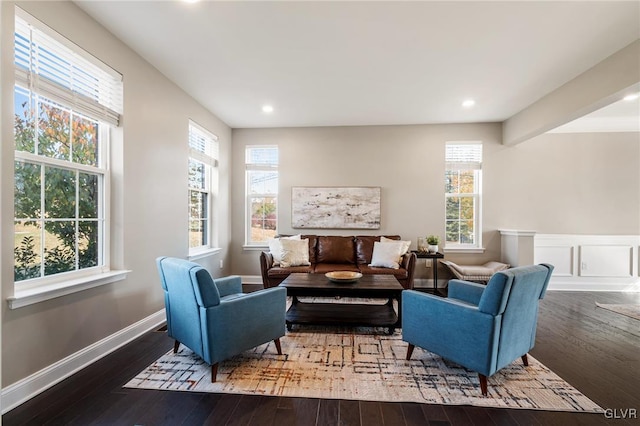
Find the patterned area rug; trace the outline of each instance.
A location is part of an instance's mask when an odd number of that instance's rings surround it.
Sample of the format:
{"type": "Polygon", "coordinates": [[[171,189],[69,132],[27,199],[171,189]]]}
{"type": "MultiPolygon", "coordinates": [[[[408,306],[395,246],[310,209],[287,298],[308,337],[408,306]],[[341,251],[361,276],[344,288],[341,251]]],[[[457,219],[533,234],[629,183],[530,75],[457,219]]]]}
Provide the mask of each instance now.
{"type": "Polygon", "coordinates": [[[489,396],[481,396],[478,375],[417,347],[410,361],[405,360],[407,345],[401,338],[401,330],[387,336],[382,329],[362,328],[337,328],[305,327],[288,333],[281,340],[283,355],[277,355],[273,342],[255,348],[220,364],[217,383],[210,382],[210,367],[183,345],[177,355],[170,351],[127,383],[124,387],[187,391],[271,395],[280,396],[465,405],[492,407],[571,411],[602,412],[601,408],[529,355],[529,367],[525,368],[519,360],[489,378],[489,396]]]}
{"type": "Polygon", "coordinates": [[[601,304],[596,301],[596,305],[601,308],[620,314],[639,320],[640,320],[640,305],[632,304],[601,304]]]}

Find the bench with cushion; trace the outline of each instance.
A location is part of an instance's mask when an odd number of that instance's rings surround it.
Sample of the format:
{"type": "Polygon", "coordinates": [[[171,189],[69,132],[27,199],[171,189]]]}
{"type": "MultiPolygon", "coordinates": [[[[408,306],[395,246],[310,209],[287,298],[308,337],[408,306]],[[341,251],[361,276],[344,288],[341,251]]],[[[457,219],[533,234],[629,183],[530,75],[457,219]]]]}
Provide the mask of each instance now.
{"type": "Polygon", "coordinates": [[[459,265],[453,262],[444,260],[440,260],[440,263],[446,266],[449,270],[457,279],[484,284],[488,282],[495,273],[508,269],[511,265],[495,261],[491,261],[481,265],[459,265]]]}
{"type": "Polygon", "coordinates": [[[297,236],[280,237],[269,242],[270,250],[261,252],[260,261],[263,284],[265,288],[274,287],[280,284],[289,274],[298,272],[323,274],[335,271],[351,271],[366,274],[390,274],[395,276],[405,289],[413,289],[413,279],[416,260],[416,255],[408,250],[411,241],[402,241],[399,235],[381,236],[334,236],[312,235],[295,235],[297,236]]]}

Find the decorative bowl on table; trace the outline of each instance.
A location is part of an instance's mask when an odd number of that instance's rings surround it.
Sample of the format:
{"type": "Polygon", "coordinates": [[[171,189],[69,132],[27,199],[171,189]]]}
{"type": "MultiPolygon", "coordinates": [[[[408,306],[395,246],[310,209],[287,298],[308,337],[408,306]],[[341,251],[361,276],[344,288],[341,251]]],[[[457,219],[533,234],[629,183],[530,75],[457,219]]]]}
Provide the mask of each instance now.
{"type": "Polygon", "coordinates": [[[358,281],[362,276],[362,274],[358,272],[346,271],[336,271],[332,272],[329,272],[324,275],[331,281],[338,283],[352,283],[358,281]]]}

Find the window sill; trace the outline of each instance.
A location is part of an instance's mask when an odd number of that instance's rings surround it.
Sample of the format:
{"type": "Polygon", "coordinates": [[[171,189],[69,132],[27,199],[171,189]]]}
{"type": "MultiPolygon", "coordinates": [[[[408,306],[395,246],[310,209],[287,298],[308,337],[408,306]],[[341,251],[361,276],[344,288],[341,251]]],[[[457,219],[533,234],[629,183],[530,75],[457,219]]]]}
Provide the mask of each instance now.
{"type": "Polygon", "coordinates": [[[248,251],[263,251],[268,250],[269,247],[268,244],[264,244],[266,245],[243,245],[243,250],[248,251]]]}
{"type": "Polygon", "coordinates": [[[15,309],[63,296],[78,292],[95,287],[111,283],[125,279],[130,270],[116,270],[57,283],[53,283],[25,289],[16,289],[13,296],[6,299],[10,309],[15,309]]]}
{"type": "Polygon", "coordinates": [[[443,251],[445,253],[459,253],[463,254],[466,253],[470,254],[475,253],[484,253],[486,249],[483,247],[452,247],[448,248],[444,248],[443,251]]]}
{"type": "Polygon", "coordinates": [[[201,259],[210,256],[220,253],[223,250],[220,248],[206,248],[208,249],[199,250],[189,254],[188,259],[190,261],[201,259]]]}

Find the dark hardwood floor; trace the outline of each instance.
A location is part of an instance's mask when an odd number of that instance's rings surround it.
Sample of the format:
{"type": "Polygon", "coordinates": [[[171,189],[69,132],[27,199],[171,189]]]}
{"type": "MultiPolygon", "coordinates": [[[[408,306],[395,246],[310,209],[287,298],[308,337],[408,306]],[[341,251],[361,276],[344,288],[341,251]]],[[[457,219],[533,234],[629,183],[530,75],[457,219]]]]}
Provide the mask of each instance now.
{"type": "Polygon", "coordinates": [[[541,305],[536,346],[531,354],[602,407],[610,410],[611,420],[602,414],[585,414],[526,410],[492,409],[464,406],[447,406],[405,403],[315,399],[123,389],[122,385],[161,355],[172,348],[173,342],[162,332],[150,332],[2,416],[3,425],[247,425],[479,425],[543,425],[640,424],[640,419],[621,419],[624,410],[633,409],[640,412],[640,321],[598,308],[594,303],[640,303],[640,293],[605,293],[549,292],[541,305]]]}

